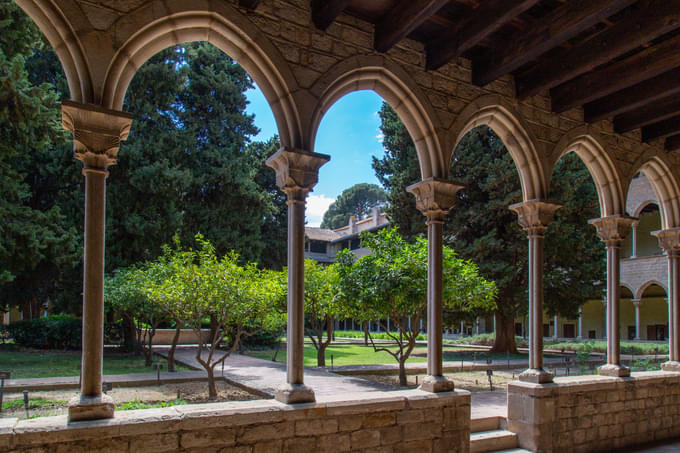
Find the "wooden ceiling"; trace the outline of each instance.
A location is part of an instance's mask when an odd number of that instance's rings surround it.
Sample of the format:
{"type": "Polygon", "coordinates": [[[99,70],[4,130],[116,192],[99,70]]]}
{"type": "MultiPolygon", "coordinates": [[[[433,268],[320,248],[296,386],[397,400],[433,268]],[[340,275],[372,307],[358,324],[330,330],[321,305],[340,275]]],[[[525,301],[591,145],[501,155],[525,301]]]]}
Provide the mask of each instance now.
{"type": "MultiPolygon", "coordinates": [[[[435,70],[460,56],[472,61],[472,82],[481,87],[507,74],[514,75],[517,97],[521,99],[549,90],[553,111],[558,113],[576,107],[583,108],[586,121],[593,122],[612,117],[617,132],[625,132],[640,128],[643,142],[664,138],[666,151],[680,150],[680,0],[325,0],[311,0],[313,22],[321,30],[325,30],[342,12],[375,23],[374,49],[385,53],[405,37],[424,43],[428,70],[435,70]]],[[[243,7],[256,8],[259,0],[240,0],[243,7]]]]}

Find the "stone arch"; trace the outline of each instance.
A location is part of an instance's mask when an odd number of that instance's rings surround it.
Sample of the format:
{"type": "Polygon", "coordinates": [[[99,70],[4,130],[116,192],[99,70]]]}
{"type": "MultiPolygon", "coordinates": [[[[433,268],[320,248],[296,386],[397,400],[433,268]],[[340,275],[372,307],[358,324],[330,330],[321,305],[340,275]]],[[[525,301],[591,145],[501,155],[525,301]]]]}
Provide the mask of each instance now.
{"type": "Polygon", "coordinates": [[[635,294],[635,298],[638,299],[642,299],[643,296],[645,291],[650,287],[654,285],[656,285],[660,287],[668,294],[668,290],[665,284],[664,284],[657,280],[649,280],[640,286],[635,294]]]}
{"type": "Polygon", "coordinates": [[[632,213],[630,214],[634,217],[639,217],[644,209],[649,206],[651,205],[655,205],[659,208],[659,203],[655,200],[645,200],[639,204],[636,210],[632,213]]]}
{"type": "Polygon", "coordinates": [[[278,128],[282,146],[296,148],[301,146],[303,134],[295,94],[298,90],[296,81],[288,65],[279,52],[240,12],[223,2],[201,2],[189,3],[178,0],[170,0],[162,2],[152,2],[132,13],[130,18],[122,22],[116,34],[125,36],[107,69],[102,89],[102,103],[106,108],[121,110],[127,88],[138,68],[153,55],[166,48],[183,42],[208,41],[219,48],[243,66],[262,91],[273,112],[278,128]]]}
{"type": "Polygon", "coordinates": [[[419,89],[415,83],[401,67],[381,56],[371,55],[372,56],[354,57],[336,64],[313,85],[310,92],[318,99],[311,115],[310,127],[307,142],[309,149],[313,149],[316,134],[320,123],[324,115],[334,103],[347,94],[357,91],[370,90],[381,96],[397,113],[414,141],[420,164],[422,178],[437,177],[445,177],[445,166],[442,159],[442,148],[439,133],[440,129],[438,118],[426,97],[419,89]]]}
{"type": "MultiPolygon", "coordinates": [[[[71,99],[76,102],[91,103],[95,101],[92,77],[84,49],[79,39],[69,23],[84,18],[70,17],[68,21],[62,13],[50,0],[15,0],[18,6],[33,20],[49,42],[56,54],[63,68],[68,84],[71,99]]],[[[74,15],[78,15],[80,11],[76,5],[72,10],[74,15]]]]}
{"type": "MultiPolygon", "coordinates": [[[[585,128],[579,128],[569,132],[563,136],[556,146],[551,156],[551,169],[553,170],[561,158],[572,151],[577,154],[587,167],[595,183],[598,195],[601,217],[625,214],[625,191],[622,183],[622,179],[614,163],[594,134],[585,128]]],[[[552,177],[552,170],[549,176],[552,177]]]]}
{"type": "Polygon", "coordinates": [[[471,130],[479,126],[488,126],[500,137],[510,154],[518,171],[522,188],[523,200],[545,199],[547,195],[547,187],[543,168],[536,145],[536,141],[529,129],[515,110],[505,99],[496,95],[486,95],[472,101],[458,116],[449,132],[450,142],[454,145],[445,156],[446,168],[447,172],[456,147],[462,138],[471,130]]]}
{"type": "MultiPolygon", "coordinates": [[[[624,282],[620,282],[619,285],[621,288],[625,288],[631,294],[632,298],[634,298],[635,292],[629,284],[624,282]]],[[[623,296],[622,298],[624,298],[623,296]]]]}
{"type": "Polygon", "coordinates": [[[680,227],[680,185],[671,170],[671,166],[663,160],[661,156],[654,156],[637,165],[632,173],[635,174],[640,171],[647,177],[654,191],[658,201],[656,202],[660,208],[661,225],[662,229],[667,229],[676,227],[680,227]]]}

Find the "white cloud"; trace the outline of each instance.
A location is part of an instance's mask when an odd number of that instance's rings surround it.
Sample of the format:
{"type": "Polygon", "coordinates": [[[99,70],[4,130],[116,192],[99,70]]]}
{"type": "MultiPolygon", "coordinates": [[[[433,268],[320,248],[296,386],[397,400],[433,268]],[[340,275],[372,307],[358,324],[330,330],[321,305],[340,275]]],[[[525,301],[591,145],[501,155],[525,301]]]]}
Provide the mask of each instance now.
{"type": "Polygon", "coordinates": [[[323,219],[323,216],[335,199],[327,197],[323,194],[316,195],[312,194],[307,197],[306,210],[306,216],[307,226],[318,227],[323,219]]]}

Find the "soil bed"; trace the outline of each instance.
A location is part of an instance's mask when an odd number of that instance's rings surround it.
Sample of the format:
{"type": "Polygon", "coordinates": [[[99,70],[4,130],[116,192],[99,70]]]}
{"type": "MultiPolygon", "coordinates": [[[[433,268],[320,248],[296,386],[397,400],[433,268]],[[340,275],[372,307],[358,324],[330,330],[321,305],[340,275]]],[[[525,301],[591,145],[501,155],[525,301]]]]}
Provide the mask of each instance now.
{"type": "MultiPolygon", "coordinates": [[[[114,400],[117,410],[134,409],[182,404],[191,404],[211,402],[237,401],[263,399],[218,379],[216,383],[218,391],[218,400],[208,400],[208,387],[207,382],[192,382],[139,387],[121,387],[115,388],[107,393],[114,400]]],[[[68,401],[78,394],[78,390],[55,390],[51,391],[37,391],[29,393],[30,406],[29,417],[42,416],[66,415],[68,401]]],[[[15,417],[26,419],[26,414],[23,404],[23,394],[19,392],[5,393],[3,401],[3,410],[0,414],[0,418],[15,417]]]]}

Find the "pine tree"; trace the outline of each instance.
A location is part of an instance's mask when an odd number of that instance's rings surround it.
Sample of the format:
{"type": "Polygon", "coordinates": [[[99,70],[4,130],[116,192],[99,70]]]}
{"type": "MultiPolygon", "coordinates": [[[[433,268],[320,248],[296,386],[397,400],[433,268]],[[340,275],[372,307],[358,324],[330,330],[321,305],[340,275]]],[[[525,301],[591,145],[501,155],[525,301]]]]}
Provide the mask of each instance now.
{"type": "Polygon", "coordinates": [[[44,50],[44,41],[33,22],[12,2],[2,1],[0,5],[0,108],[0,215],[0,307],[19,306],[28,318],[39,315],[44,302],[55,297],[60,284],[63,270],[71,268],[78,259],[78,235],[52,196],[42,196],[54,186],[56,180],[50,176],[50,169],[58,165],[62,157],[52,152],[55,144],[65,143],[66,135],[61,131],[58,100],[59,96],[52,85],[31,80],[27,61],[34,55],[35,49],[44,50]]]}
{"type": "Polygon", "coordinates": [[[386,194],[384,190],[375,184],[359,183],[343,191],[336,201],[331,204],[324,215],[320,228],[328,228],[333,229],[348,225],[351,216],[355,216],[356,220],[361,220],[369,216],[373,207],[383,205],[386,200],[386,194]]]}

